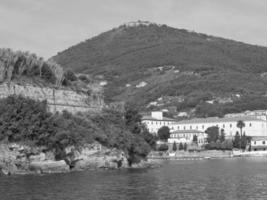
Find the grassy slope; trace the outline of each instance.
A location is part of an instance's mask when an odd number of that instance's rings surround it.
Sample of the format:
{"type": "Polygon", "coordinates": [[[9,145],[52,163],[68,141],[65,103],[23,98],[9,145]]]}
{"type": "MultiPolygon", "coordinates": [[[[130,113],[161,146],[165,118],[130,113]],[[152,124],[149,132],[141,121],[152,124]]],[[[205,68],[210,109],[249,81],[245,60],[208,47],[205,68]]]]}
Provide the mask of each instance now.
{"type": "Polygon", "coordinates": [[[155,99],[163,95],[191,95],[203,92],[209,92],[214,95],[221,96],[237,93],[246,94],[253,93],[266,94],[267,80],[260,77],[260,74],[267,71],[267,48],[245,44],[243,43],[186,31],[165,26],[150,25],[150,26],[127,27],[123,26],[104,33],[70,48],[58,54],[54,58],[57,62],[67,68],[80,73],[87,73],[95,75],[103,75],[109,82],[105,94],[107,99],[132,101],[137,105],[142,106],[155,99]],[[162,71],[156,70],[156,66],[174,65],[175,69],[166,69],[162,71]],[[148,85],[142,88],[133,87],[142,81],[146,81],[148,85]],[[184,71],[195,72],[194,76],[182,73],[184,71]],[[126,84],[131,84],[131,87],[125,87],[126,84]],[[173,73],[178,69],[181,73],[173,73]]]}

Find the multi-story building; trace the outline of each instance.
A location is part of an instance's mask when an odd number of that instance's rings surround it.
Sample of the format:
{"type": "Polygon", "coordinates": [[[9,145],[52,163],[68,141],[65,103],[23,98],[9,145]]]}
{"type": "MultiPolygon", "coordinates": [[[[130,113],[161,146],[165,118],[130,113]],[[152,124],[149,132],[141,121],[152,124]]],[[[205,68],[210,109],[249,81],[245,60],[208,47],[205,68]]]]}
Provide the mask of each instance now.
{"type": "Polygon", "coordinates": [[[197,143],[200,147],[201,146],[205,144],[206,144],[207,136],[208,135],[204,132],[199,130],[179,130],[172,132],[169,139],[168,138],[168,143],[174,143],[174,142],[178,144],[180,143],[185,144],[183,143],[190,144],[194,141],[193,140],[195,135],[197,139],[197,143]]]}
{"type": "Polygon", "coordinates": [[[162,127],[165,126],[169,127],[169,128],[173,126],[176,120],[169,118],[163,116],[163,112],[159,111],[153,111],[155,112],[151,112],[151,116],[143,116],[142,119],[142,123],[145,124],[151,134],[157,135],[158,130],[162,127]]]}
{"type": "Polygon", "coordinates": [[[178,121],[172,124],[171,125],[170,127],[172,131],[179,131],[184,130],[182,131],[195,130],[205,132],[206,129],[213,126],[217,126],[221,131],[223,129],[226,137],[232,138],[233,137],[238,133],[240,134],[240,128],[237,127],[237,122],[241,120],[242,121],[244,122],[245,126],[242,130],[242,134],[244,134],[248,136],[267,136],[267,121],[253,116],[241,116],[239,117],[231,117],[219,118],[215,117],[209,118],[194,118],[196,119],[178,121]]]}

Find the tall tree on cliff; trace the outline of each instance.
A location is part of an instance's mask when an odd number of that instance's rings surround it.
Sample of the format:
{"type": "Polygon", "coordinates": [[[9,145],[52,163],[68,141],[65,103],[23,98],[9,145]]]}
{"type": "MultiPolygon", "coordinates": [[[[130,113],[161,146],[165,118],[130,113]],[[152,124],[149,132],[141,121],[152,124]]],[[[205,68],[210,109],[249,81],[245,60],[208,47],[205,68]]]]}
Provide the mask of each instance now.
{"type": "Polygon", "coordinates": [[[127,130],[134,134],[139,135],[144,138],[145,141],[154,149],[156,146],[156,137],[149,133],[148,129],[141,123],[142,117],[139,113],[138,110],[132,107],[128,106],[127,105],[125,111],[124,116],[125,126],[127,130]]]}
{"type": "Polygon", "coordinates": [[[141,121],[142,117],[139,113],[138,110],[131,107],[126,107],[125,114],[124,113],[125,124],[126,128],[131,131],[131,132],[135,134],[139,134],[142,131],[141,126],[141,121]]]}

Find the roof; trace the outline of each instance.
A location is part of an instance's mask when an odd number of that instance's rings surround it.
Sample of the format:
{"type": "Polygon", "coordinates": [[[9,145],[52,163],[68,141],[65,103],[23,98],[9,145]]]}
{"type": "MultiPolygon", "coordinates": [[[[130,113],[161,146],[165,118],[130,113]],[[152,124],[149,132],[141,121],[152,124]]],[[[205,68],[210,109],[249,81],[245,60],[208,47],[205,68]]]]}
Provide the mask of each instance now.
{"type": "Polygon", "coordinates": [[[143,116],[142,119],[143,120],[160,121],[175,121],[175,120],[171,118],[163,117],[162,119],[158,119],[151,116],[143,116]]]}
{"type": "Polygon", "coordinates": [[[178,121],[177,124],[184,124],[201,123],[214,123],[219,122],[217,123],[224,122],[236,122],[240,120],[244,121],[264,121],[264,120],[256,118],[257,117],[247,116],[238,116],[236,117],[219,118],[217,117],[201,118],[197,118],[189,120],[186,120],[178,121]]]}
{"type": "Polygon", "coordinates": [[[198,131],[200,130],[191,129],[193,130],[177,130],[170,133],[173,134],[191,134],[194,133],[192,134],[196,133],[194,134],[201,133],[205,133],[202,131],[198,131]]]}

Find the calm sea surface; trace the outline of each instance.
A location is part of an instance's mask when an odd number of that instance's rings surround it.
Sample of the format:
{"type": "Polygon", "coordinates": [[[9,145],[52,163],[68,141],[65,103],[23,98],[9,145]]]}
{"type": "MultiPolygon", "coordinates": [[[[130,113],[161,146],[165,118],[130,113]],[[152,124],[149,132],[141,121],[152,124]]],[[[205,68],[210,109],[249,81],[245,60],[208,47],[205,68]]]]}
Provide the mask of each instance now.
{"type": "Polygon", "coordinates": [[[233,200],[240,199],[244,200],[255,199],[267,200],[267,158],[251,158],[245,159],[239,158],[237,159],[213,160],[191,161],[172,161],[164,162],[162,168],[150,169],[143,169],[94,171],[78,172],[66,174],[60,174],[36,176],[31,175],[21,176],[0,177],[0,200],[95,200],[99,199],[108,200],[151,200],[177,199],[215,200],[233,200]]]}

